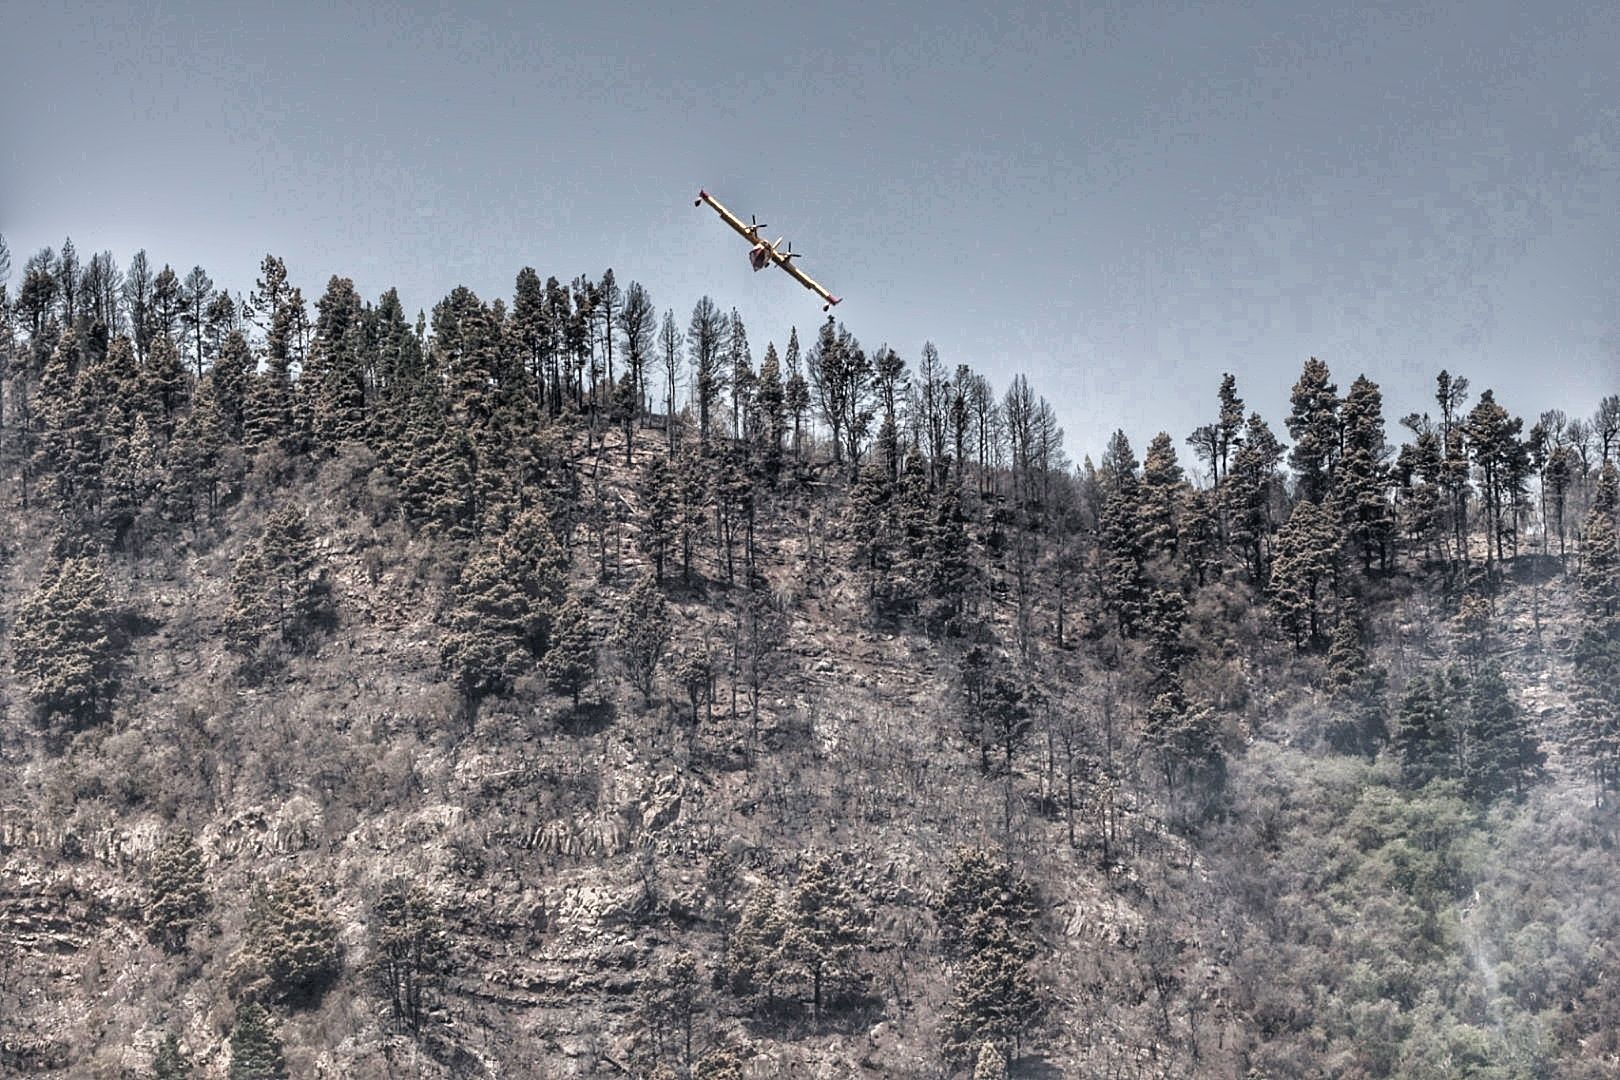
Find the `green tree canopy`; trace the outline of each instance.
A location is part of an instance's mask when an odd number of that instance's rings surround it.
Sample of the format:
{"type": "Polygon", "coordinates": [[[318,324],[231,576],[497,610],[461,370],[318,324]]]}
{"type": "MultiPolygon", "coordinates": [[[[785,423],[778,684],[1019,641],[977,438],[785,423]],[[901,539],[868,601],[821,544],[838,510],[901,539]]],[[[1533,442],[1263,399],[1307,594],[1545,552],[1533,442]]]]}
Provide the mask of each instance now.
{"type": "Polygon", "coordinates": [[[208,905],[201,851],[189,833],[177,832],[166,839],[154,854],[148,882],[146,917],[149,932],[171,952],[181,951],[191,930],[200,920],[208,905]]]}
{"type": "Polygon", "coordinates": [[[283,1056],[280,1039],[274,1030],[270,1016],[262,1006],[250,1000],[238,1007],[229,1042],[230,1054],[228,1080],[289,1080],[283,1056]]]}
{"type": "Polygon", "coordinates": [[[656,673],[668,648],[669,628],[667,606],[653,574],[640,579],[626,595],[620,606],[613,639],[630,682],[642,695],[644,703],[650,702],[656,673]]]}
{"type": "Polygon", "coordinates": [[[341,971],[341,955],[337,935],[337,924],[321,904],[313,886],[301,877],[290,875],[255,888],[249,904],[244,944],[233,974],[245,997],[282,1000],[297,1004],[318,1000],[341,971]]]}
{"type": "Polygon", "coordinates": [[[166,1034],[154,1058],[150,1074],[151,1080],[189,1080],[195,1075],[191,1061],[183,1052],[177,1035],[171,1031],[166,1034]]]}
{"type": "Polygon", "coordinates": [[[107,717],[118,688],[119,649],[113,638],[113,600],[102,568],[89,558],[68,558],[48,570],[36,590],[19,605],[11,638],[15,671],[43,716],[85,725],[107,717]]]}

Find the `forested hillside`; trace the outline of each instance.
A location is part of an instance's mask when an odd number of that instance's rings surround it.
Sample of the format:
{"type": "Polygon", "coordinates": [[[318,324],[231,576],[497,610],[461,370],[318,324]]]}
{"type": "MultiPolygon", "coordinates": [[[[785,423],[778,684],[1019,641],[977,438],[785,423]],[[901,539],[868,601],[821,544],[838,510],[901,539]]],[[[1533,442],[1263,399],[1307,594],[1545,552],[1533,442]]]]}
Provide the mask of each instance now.
{"type": "Polygon", "coordinates": [[[707,295],[681,316],[632,282],[518,272],[510,300],[456,289],[426,314],[332,276],[313,304],[275,256],[244,293],[148,260],[78,255],[70,241],[0,269],[0,1074],[48,1077],[627,1077],[692,1080],[780,1077],[1599,1078],[1620,1073],[1620,549],[1620,405],[1614,372],[1595,372],[1590,398],[1528,420],[1459,373],[1435,372],[1434,397],[1397,418],[1369,378],[1305,359],[1285,417],[1246,408],[1242,373],[1208,376],[1208,423],[1192,433],[1117,432],[1094,459],[1067,460],[1059,416],[1021,375],[1002,385],[924,345],[914,355],[863,344],[841,324],[752,328],[707,295]]]}

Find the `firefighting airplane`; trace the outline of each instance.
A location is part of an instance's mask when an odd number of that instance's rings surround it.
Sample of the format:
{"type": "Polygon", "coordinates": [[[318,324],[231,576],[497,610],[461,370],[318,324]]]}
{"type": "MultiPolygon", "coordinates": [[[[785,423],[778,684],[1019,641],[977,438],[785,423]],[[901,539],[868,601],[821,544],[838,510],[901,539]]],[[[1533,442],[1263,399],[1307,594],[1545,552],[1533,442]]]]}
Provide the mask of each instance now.
{"type": "Polygon", "coordinates": [[[693,206],[708,203],[731,228],[751,243],[749,258],[751,266],[757,272],[774,262],[802,285],[826,301],[822,310],[826,311],[841,301],[791,262],[802,254],[793,252],[789,242],[784,250],[778,250],[783,241],[768,242],[759,234],[766,226],[755,222],[751,215],[750,224],[745,224],[728,210],[705,190],[701,190],[693,206]]]}

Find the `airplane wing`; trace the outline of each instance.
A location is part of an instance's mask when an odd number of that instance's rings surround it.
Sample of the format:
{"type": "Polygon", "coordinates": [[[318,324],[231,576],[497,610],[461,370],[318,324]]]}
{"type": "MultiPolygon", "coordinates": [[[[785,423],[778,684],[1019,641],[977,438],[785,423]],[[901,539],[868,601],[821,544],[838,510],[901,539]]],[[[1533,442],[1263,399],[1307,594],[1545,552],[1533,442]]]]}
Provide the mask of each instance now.
{"type": "Polygon", "coordinates": [[[725,207],[704,190],[700,190],[698,199],[694,201],[694,206],[708,203],[719,215],[723,221],[751,243],[758,243],[760,239],[757,227],[745,224],[725,207]]]}
{"type": "Polygon", "coordinates": [[[839,303],[841,298],[833,295],[825,288],[798,268],[789,258],[772,248],[770,254],[774,262],[802,285],[818,295],[825,301],[827,309],[839,303]]]}

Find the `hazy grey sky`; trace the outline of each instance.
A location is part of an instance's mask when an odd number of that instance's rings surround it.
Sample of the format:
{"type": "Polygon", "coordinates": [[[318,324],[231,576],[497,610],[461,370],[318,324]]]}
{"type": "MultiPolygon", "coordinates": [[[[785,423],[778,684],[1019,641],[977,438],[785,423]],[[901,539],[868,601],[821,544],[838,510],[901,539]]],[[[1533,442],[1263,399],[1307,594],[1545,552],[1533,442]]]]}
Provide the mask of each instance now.
{"type": "Polygon", "coordinates": [[[368,297],[396,284],[413,311],[465,283],[484,297],[509,296],[517,269],[638,279],[683,322],[701,293],[742,311],[757,355],[795,324],[808,336],[822,317],[815,299],[781,273],[750,273],[741,241],[691,200],[700,186],[793,239],[807,269],[847,301],[836,311],[869,349],[887,341],[914,362],[925,339],[1004,383],[1019,370],[1057,406],[1075,451],[1096,453],[1110,428],[1124,425],[1139,450],[1160,427],[1180,438],[1211,415],[1222,370],[1281,433],[1287,390],[1308,354],[1326,360],[1343,388],[1362,371],[1384,386],[1389,419],[1428,404],[1432,374],[1446,365],[1529,419],[1548,406],[1587,412],[1620,378],[1620,3],[1593,2],[1082,4],[911,2],[493,4],[187,3],[7,4],[0,41],[8,104],[0,129],[0,224],[17,262],[70,234],[83,254],[109,247],[124,264],[136,248],[245,292],[265,251],[277,253],[312,300],[333,272],[353,277],[368,297]]]}

